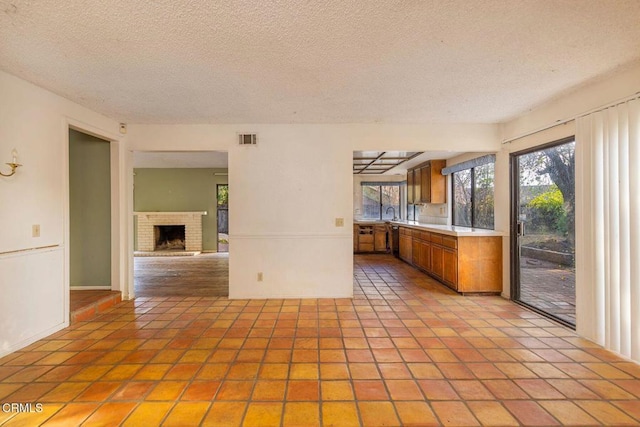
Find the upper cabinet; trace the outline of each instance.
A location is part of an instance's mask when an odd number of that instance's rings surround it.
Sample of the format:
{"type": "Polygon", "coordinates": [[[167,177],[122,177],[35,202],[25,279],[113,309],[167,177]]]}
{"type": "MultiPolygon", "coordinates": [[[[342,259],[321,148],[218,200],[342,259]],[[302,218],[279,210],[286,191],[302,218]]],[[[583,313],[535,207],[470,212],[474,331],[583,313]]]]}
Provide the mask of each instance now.
{"type": "Polygon", "coordinates": [[[446,164],[446,160],[431,160],[407,171],[407,200],[409,204],[432,203],[446,203],[446,177],[441,172],[446,164]]]}
{"type": "Polygon", "coordinates": [[[407,171],[407,203],[409,204],[413,204],[415,203],[414,196],[414,171],[415,170],[411,169],[407,171]]]}

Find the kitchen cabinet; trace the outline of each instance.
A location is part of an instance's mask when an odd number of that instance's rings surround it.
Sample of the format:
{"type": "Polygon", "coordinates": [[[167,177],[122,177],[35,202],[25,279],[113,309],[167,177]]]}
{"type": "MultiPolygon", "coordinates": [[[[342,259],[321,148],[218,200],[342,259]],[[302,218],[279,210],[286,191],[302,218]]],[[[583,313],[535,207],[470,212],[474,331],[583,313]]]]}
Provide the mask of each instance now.
{"type": "Polygon", "coordinates": [[[442,280],[443,274],[443,247],[435,244],[431,244],[430,249],[431,247],[431,259],[432,261],[431,265],[431,269],[427,271],[437,278],[442,280]]]}
{"type": "Polygon", "coordinates": [[[387,252],[387,227],[383,224],[367,223],[359,224],[355,223],[354,226],[354,253],[371,252],[387,252]]]}
{"type": "Polygon", "coordinates": [[[457,265],[458,259],[456,250],[448,248],[444,248],[442,252],[442,278],[443,282],[451,287],[456,291],[458,282],[457,277],[457,265]]]}
{"type": "Polygon", "coordinates": [[[436,203],[441,204],[446,202],[447,189],[446,182],[446,177],[441,173],[446,164],[446,160],[431,160],[407,171],[407,198],[409,204],[436,203]]]}
{"type": "Polygon", "coordinates": [[[421,191],[422,185],[422,167],[418,167],[413,170],[414,179],[413,177],[414,188],[413,186],[414,200],[414,204],[424,203],[422,200],[422,195],[421,191]]]}
{"type": "Polygon", "coordinates": [[[382,225],[376,225],[374,228],[374,252],[387,252],[387,230],[386,226],[382,225]]]}
{"type": "Polygon", "coordinates": [[[461,293],[500,293],[502,289],[502,236],[451,236],[429,231],[425,231],[400,226],[400,257],[410,264],[423,271],[454,290],[461,293]]]}
{"type": "Polygon", "coordinates": [[[412,264],[416,265],[420,265],[420,261],[421,247],[420,242],[416,237],[412,237],[412,264]]]}
{"type": "Polygon", "coordinates": [[[409,204],[413,204],[415,203],[414,194],[414,171],[415,170],[411,169],[407,171],[407,203],[409,204]]]}
{"type": "Polygon", "coordinates": [[[411,229],[403,227],[400,227],[399,234],[399,254],[400,258],[410,263],[414,262],[413,261],[412,256],[412,244],[411,229]]]}

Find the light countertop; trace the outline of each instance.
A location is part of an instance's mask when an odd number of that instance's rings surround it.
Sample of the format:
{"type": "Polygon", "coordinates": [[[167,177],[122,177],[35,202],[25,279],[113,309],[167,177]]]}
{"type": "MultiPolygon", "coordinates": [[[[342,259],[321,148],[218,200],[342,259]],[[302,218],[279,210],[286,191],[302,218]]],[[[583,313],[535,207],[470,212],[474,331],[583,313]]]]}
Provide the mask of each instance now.
{"type": "Polygon", "coordinates": [[[420,230],[430,231],[442,234],[460,237],[471,237],[473,236],[484,237],[499,236],[497,237],[507,236],[507,233],[500,231],[466,227],[446,225],[432,224],[421,223],[416,221],[409,221],[401,220],[399,221],[391,221],[392,224],[420,230]]]}

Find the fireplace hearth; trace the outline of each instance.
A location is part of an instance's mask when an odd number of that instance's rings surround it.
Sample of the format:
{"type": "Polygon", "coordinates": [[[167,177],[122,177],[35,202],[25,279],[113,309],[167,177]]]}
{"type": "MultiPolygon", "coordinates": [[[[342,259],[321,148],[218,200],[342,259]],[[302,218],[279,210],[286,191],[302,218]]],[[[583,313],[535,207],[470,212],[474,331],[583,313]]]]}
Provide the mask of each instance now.
{"type": "Polygon", "coordinates": [[[154,236],[155,238],[154,251],[173,250],[185,250],[185,225],[156,225],[154,228],[154,236]]]}

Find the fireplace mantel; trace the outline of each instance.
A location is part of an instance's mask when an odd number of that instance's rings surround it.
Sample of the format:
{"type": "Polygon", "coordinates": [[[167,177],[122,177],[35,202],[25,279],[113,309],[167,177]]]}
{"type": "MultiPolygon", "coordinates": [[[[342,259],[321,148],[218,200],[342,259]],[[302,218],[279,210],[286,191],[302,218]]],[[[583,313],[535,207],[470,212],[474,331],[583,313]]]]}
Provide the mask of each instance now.
{"type": "Polygon", "coordinates": [[[137,237],[138,251],[142,251],[149,252],[154,251],[154,226],[167,225],[185,225],[185,250],[190,252],[193,251],[197,252],[202,251],[202,216],[207,215],[207,211],[193,211],[191,212],[133,212],[137,219],[137,237]]]}
{"type": "Polygon", "coordinates": [[[150,212],[134,212],[134,215],[138,216],[143,215],[162,215],[164,216],[169,215],[173,215],[177,216],[182,215],[208,215],[207,211],[179,212],[167,212],[157,211],[154,211],[150,212]]]}

